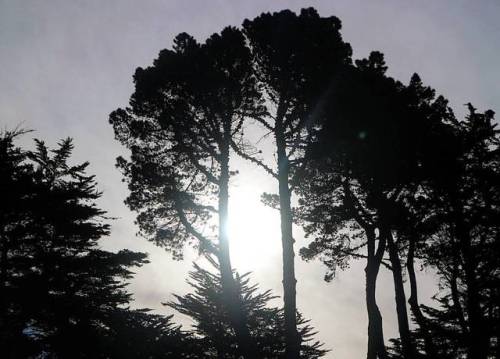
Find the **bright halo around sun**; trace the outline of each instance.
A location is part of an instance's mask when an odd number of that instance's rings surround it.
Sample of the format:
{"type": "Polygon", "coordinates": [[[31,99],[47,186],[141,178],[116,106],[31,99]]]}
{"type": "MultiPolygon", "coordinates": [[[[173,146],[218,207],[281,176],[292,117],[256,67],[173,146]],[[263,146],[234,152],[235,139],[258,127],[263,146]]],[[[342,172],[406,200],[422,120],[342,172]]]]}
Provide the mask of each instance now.
{"type": "Polygon", "coordinates": [[[280,220],[278,211],[264,205],[260,200],[261,190],[247,186],[233,188],[230,196],[229,209],[229,222],[228,229],[230,245],[231,259],[233,267],[240,272],[252,271],[267,266],[274,266],[276,262],[280,257],[281,248],[280,220]]]}

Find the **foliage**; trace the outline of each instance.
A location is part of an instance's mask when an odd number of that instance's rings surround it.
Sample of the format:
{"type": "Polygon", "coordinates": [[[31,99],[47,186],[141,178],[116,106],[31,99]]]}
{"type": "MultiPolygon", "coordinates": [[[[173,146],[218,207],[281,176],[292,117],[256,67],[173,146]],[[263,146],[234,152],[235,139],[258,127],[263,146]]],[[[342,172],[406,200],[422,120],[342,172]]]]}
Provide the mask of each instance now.
{"type": "MultiPolygon", "coordinates": [[[[207,358],[237,358],[237,345],[233,329],[230,324],[228,312],[225,305],[220,276],[212,273],[194,263],[194,269],[190,274],[188,282],[195,292],[181,296],[176,294],[174,301],[166,304],[172,308],[194,320],[193,329],[195,334],[199,336],[207,358]]],[[[250,283],[249,272],[241,276],[236,275],[238,289],[246,315],[249,329],[257,349],[258,358],[283,358],[285,351],[283,310],[269,305],[276,297],[269,291],[260,292],[258,286],[250,283]]],[[[314,341],[313,336],[317,333],[299,313],[298,317],[299,333],[301,340],[301,358],[320,358],[327,353],[320,342],[314,341]]]]}
{"type": "Polygon", "coordinates": [[[217,201],[224,178],[229,162],[229,148],[233,142],[233,138],[242,128],[242,121],[246,115],[260,111],[260,99],[250,67],[250,55],[240,32],[233,28],[226,28],[219,34],[214,34],[205,43],[200,44],[187,34],[180,34],[175,38],[173,50],[162,50],[152,66],[145,69],[137,68],[134,78],[136,89],[131,99],[129,108],[117,110],[110,115],[110,121],[114,128],[116,138],[131,151],[130,160],[118,158],[118,166],[123,172],[129,184],[130,194],[126,202],[130,208],[138,212],[137,221],[143,234],[149,239],[171,251],[175,257],[182,258],[182,246],[187,242],[197,247],[203,252],[214,252],[217,244],[215,240],[216,235],[204,227],[214,225],[210,220],[217,211],[217,201]]]}
{"type": "Polygon", "coordinates": [[[168,337],[174,332],[168,319],[163,319],[124,309],[132,298],[125,288],[127,279],[131,278],[131,267],[147,263],[145,254],[124,250],[114,253],[99,249],[98,241],[109,234],[109,226],[106,222],[105,212],[97,207],[96,201],[102,194],[97,191],[94,177],[85,173],[88,163],[77,165],[68,164],[73,147],[70,138],[61,142],[57,149],[50,151],[42,141],[36,141],[36,150],[26,151],[15,146],[13,142],[18,133],[6,133],[0,140],[0,177],[3,200],[0,207],[1,235],[1,311],[0,322],[2,350],[8,357],[22,357],[32,355],[56,357],[124,357],[109,349],[111,344],[124,336],[133,326],[148,329],[159,336],[168,337]],[[127,318],[120,331],[110,325],[119,318],[127,318]]]}

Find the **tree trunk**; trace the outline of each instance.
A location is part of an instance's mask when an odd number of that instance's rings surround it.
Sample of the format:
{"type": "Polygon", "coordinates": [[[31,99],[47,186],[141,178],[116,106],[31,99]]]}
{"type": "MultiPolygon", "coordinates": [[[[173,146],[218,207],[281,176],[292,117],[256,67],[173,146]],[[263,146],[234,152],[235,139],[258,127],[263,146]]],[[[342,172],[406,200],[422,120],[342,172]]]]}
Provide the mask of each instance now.
{"type": "Polygon", "coordinates": [[[231,265],[229,248],[228,227],[229,177],[229,141],[226,141],[221,152],[221,170],[219,188],[218,204],[219,224],[219,244],[218,259],[220,267],[221,279],[221,284],[227,304],[229,314],[236,337],[239,355],[247,359],[251,359],[256,358],[254,351],[255,350],[249,330],[247,325],[246,314],[243,307],[241,298],[234,278],[231,265]]]}
{"type": "Polygon", "coordinates": [[[450,281],[449,281],[453,307],[456,313],[462,331],[465,336],[468,336],[469,331],[467,323],[465,319],[464,311],[460,302],[460,294],[459,294],[457,281],[459,268],[458,267],[458,257],[453,264],[453,269],[451,275],[450,281]]]}
{"type": "MultiPolygon", "coordinates": [[[[2,235],[0,237],[1,242],[0,265],[0,331],[0,346],[4,348],[5,353],[11,352],[11,346],[8,339],[9,334],[12,330],[7,323],[8,305],[8,301],[6,289],[7,275],[7,261],[8,257],[7,248],[6,238],[2,235]]],[[[5,354],[10,358],[15,356],[5,354]]]]}
{"type": "Polygon", "coordinates": [[[469,330],[469,346],[468,350],[469,358],[480,359],[486,359],[488,356],[490,340],[489,328],[485,326],[485,322],[479,302],[478,290],[475,282],[475,278],[472,278],[474,270],[470,268],[466,270],[466,283],[467,287],[466,304],[468,314],[469,330]]]}
{"type": "Polygon", "coordinates": [[[411,334],[409,329],[409,325],[403,281],[401,263],[399,256],[397,247],[395,243],[390,229],[384,226],[382,229],[384,238],[386,238],[389,251],[389,256],[392,268],[393,277],[395,292],[395,297],[399,330],[404,358],[407,359],[415,359],[415,348],[411,338],[411,334]]]}
{"type": "Polygon", "coordinates": [[[375,235],[372,230],[365,230],[367,235],[367,241],[368,253],[367,264],[365,269],[366,277],[366,301],[368,316],[368,342],[367,359],[375,359],[377,358],[384,359],[388,358],[385,346],[383,332],[382,317],[376,301],[376,283],[382,257],[385,250],[385,241],[382,237],[379,241],[379,245],[376,254],[375,251],[375,235]]]}
{"type": "Polygon", "coordinates": [[[420,328],[424,340],[424,344],[426,353],[429,358],[437,358],[437,350],[432,340],[432,335],[427,321],[420,308],[418,300],[418,290],[414,266],[414,257],[415,253],[416,239],[410,236],[410,238],[407,260],[407,267],[410,284],[410,297],[408,300],[409,305],[415,319],[420,328]]]}
{"type": "Polygon", "coordinates": [[[468,317],[469,331],[468,357],[476,359],[486,359],[488,355],[490,341],[489,328],[486,326],[480,303],[479,292],[475,270],[475,264],[473,259],[472,250],[469,242],[467,245],[462,246],[464,262],[465,282],[467,288],[466,293],[466,305],[468,317]]]}
{"type": "Polygon", "coordinates": [[[6,316],[7,310],[7,295],[6,291],[7,285],[7,276],[8,262],[7,264],[8,256],[8,251],[7,247],[6,238],[2,235],[0,239],[2,241],[0,251],[1,249],[0,258],[0,307],[1,305],[0,312],[0,324],[2,324],[6,316]]]}
{"type": "Polygon", "coordinates": [[[294,243],[292,227],[291,193],[289,187],[289,173],[290,167],[288,158],[286,152],[286,144],[283,126],[282,122],[283,118],[283,114],[278,114],[275,126],[275,133],[277,148],[279,191],[281,228],[283,265],[284,310],[285,332],[285,357],[288,359],[298,359],[300,354],[300,341],[297,329],[296,310],[296,284],[294,262],[294,243]]]}
{"type": "Polygon", "coordinates": [[[474,250],[470,236],[470,232],[463,220],[463,215],[461,207],[459,203],[453,203],[454,208],[453,215],[455,236],[458,240],[460,251],[460,255],[463,262],[464,278],[466,289],[465,302],[469,332],[468,339],[468,357],[476,359],[487,359],[490,342],[489,328],[485,325],[485,321],[482,312],[479,295],[479,288],[477,283],[476,272],[477,262],[474,255],[474,250]]]}
{"type": "MultiPolygon", "coordinates": [[[[481,359],[486,359],[488,355],[490,338],[488,331],[482,312],[479,295],[479,288],[477,283],[476,272],[477,261],[474,254],[474,249],[472,245],[472,240],[470,236],[470,227],[464,222],[463,204],[456,198],[460,198],[460,192],[458,188],[454,188],[452,192],[452,211],[450,215],[450,224],[454,238],[457,240],[458,250],[458,259],[461,260],[464,276],[463,281],[466,287],[465,296],[465,307],[467,315],[468,339],[467,348],[468,358],[481,359]]],[[[453,301],[460,304],[457,281],[458,277],[458,265],[454,281],[455,291],[454,295],[457,299],[453,301]]]]}

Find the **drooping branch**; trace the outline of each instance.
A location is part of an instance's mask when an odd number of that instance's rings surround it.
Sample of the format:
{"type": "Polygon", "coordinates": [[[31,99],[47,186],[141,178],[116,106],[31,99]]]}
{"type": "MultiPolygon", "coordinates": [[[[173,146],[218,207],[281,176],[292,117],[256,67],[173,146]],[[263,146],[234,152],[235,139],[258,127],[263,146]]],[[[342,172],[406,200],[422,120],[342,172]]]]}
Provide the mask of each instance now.
{"type": "Polygon", "coordinates": [[[203,248],[216,255],[217,255],[218,251],[216,247],[211,243],[211,241],[198,231],[196,230],[192,224],[188,219],[184,211],[178,202],[179,201],[175,201],[175,208],[180,220],[186,231],[198,240],[203,248]]]}

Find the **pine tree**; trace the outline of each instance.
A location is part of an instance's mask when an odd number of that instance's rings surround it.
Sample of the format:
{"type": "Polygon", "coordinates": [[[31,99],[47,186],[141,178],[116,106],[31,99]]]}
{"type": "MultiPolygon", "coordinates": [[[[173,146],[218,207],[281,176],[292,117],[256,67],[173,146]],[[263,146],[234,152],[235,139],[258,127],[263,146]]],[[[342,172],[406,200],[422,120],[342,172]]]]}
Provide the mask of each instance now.
{"type": "MultiPolygon", "coordinates": [[[[464,121],[454,121],[452,127],[455,138],[456,159],[432,183],[432,189],[423,205],[424,210],[432,215],[435,226],[433,241],[428,241],[422,253],[425,263],[436,270],[441,281],[440,290],[435,296],[440,308],[424,308],[434,332],[433,336],[440,339],[441,347],[444,353],[453,353],[457,359],[461,353],[466,353],[466,358],[484,358],[495,357],[499,352],[499,302],[500,264],[498,256],[500,233],[500,199],[499,194],[500,172],[500,137],[493,116],[493,111],[479,112],[468,103],[468,115],[464,121]]],[[[418,331],[420,338],[422,333],[418,331]]]]}
{"type": "MultiPolygon", "coordinates": [[[[229,314],[225,305],[220,276],[202,268],[194,263],[194,269],[190,274],[190,278],[188,282],[195,292],[181,296],[176,294],[174,301],[167,303],[170,307],[194,320],[193,329],[195,335],[199,337],[205,354],[207,358],[214,358],[229,359],[238,358],[237,343],[231,324],[229,314]]],[[[272,300],[276,298],[270,291],[260,292],[258,286],[250,283],[249,272],[241,276],[236,274],[237,289],[243,302],[243,307],[246,314],[249,329],[255,344],[257,358],[285,358],[285,334],[283,310],[269,305],[272,300]]],[[[314,330],[298,312],[298,329],[300,340],[300,358],[322,358],[328,351],[323,349],[323,345],[312,338],[315,334],[314,330]]]]}
{"type": "Polygon", "coordinates": [[[118,158],[118,166],[122,169],[129,184],[130,194],[126,202],[130,208],[138,212],[137,221],[143,235],[173,253],[174,257],[181,258],[183,246],[187,243],[217,258],[228,307],[231,311],[232,322],[238,338],[241,354],[249,358],[253,357],[252,350],[253,346],[235,289],[229,252],[229,241],[227,227],[230,176],[236,173],[229,168],[231,148],[237,148],[235,137],[241,130],[246,116],[258,114],[261,110],[261,101],[250,65],[250,54],[240,30],[228,27],[219,34],[214,34],[201,45],[186,33],[175,37],[173,50],[162,50],[158,58],[151,67],[137,69],[134,78],[136,87],[131,99],[129,108],[117,110],[110,115],[110,121],[114,127],[116,138],[132,152],[130,160],[118,158]]]}
{"type": "Polygon", "coordinates": [[[253,68],[267,106],[265,113],[252,117],[274,136],[275,144],[276,171],[270,170],[263,162],[241,151],[237,151],[241,156],[261,165],[277,179],[279,192],[275,199],[280,212],[281,223],[283,270],[283,294],[287,349],[287,358],[298,358],[299,352],[296,316],[297,307],[296,302],[295,253],[292,223],[293,219],[291,204],[293,189],[290,185],[290,177],[295,167],[300,166],[305,142],[309,136],[308,132],[322,115],[325,99],[335,83],[335,79],[345,66],[351,63],[351,46],[343,41],[340,33],[341,23],[337,17],[320,17],[315,9],[307,8],[296,14],[289,10],[272,13],[264,13],[252,20],[244,20],[243,31],[248,41],[252,54],[253,68]]]}
{"type": "MultiPolygon", "coordinates": [[[[8,358],[31,357],[36,356],[61,358],[103,358],[124,357],[117,352],[120,346],[111,344],[122,340],[125,331],[113,325],[119,317],[127,318],[127,324],[121,328],[141,327],[179,344],[184,335],[172,328],[168,318],[162,319],[126,309],[131,298],[125,287],[132,274],[130,268],[147,263],[146,254],[122,250],[116,253],[105,251],[99,248],[98,241],[110,233],[105,212],[97,207],[96,202],[102,194],[97,191],[94,177],[86,174],[87,163],[72,166],[68,163],[73,147],[70,139],[62,141],[55,150],[50,151],[42,141],[36,141],[36,151],[25,151],[15,146],[13,142],[18,133],[6,133],[0,140],[0,181],[3,200],[0,207],[1,232],[1,296],[0,337],[3,356],[8,358]]],[[[166,354],[171,345],[164,342],[163,349],[166,354]]],[[[182,356],[173,354],[162,357],[178,358],[182,356]]],[[[138,353],[135,357],[148,357],[143,353],[138,353]]],[[[142,340],[147,341],[152,339],[142,336],[142,340]]]]}
{"type": "Polygon", "coordinates": [[[297,178],[303,198],[299,212],[306,224],[306,233],[319,237],[302,253],[308,258],[324,254],[325,262],[333,271],[339,265],[344,265],[352,257],[367,257],[366,278],[367,307],[369,314],[369,329],[368,358],[387,357],[384,345],[380,312],[376,304],[375,293],[377,274],[387,251],[395,287],[396,306],[402,347],[406,358],[415,358],[416,350],[410,333],[403,282],[403,271],[402,250],[406,244],[407,232],[414,233],[410,226],[412,214],[407,204],[417,190],[433,174],[426,159],[435,151],[441,133],[445,130],[450,111],[444,98],[436,97],[433,90],[424,86],[418,76],[414,75],[407,86],[385,75],[387,69],[381,53],[373,52],[368,59],[356,61],[356,66],[344,71],[329,99],[326,120],[320,124],[307,154],[309,162],[297,178]]]}

